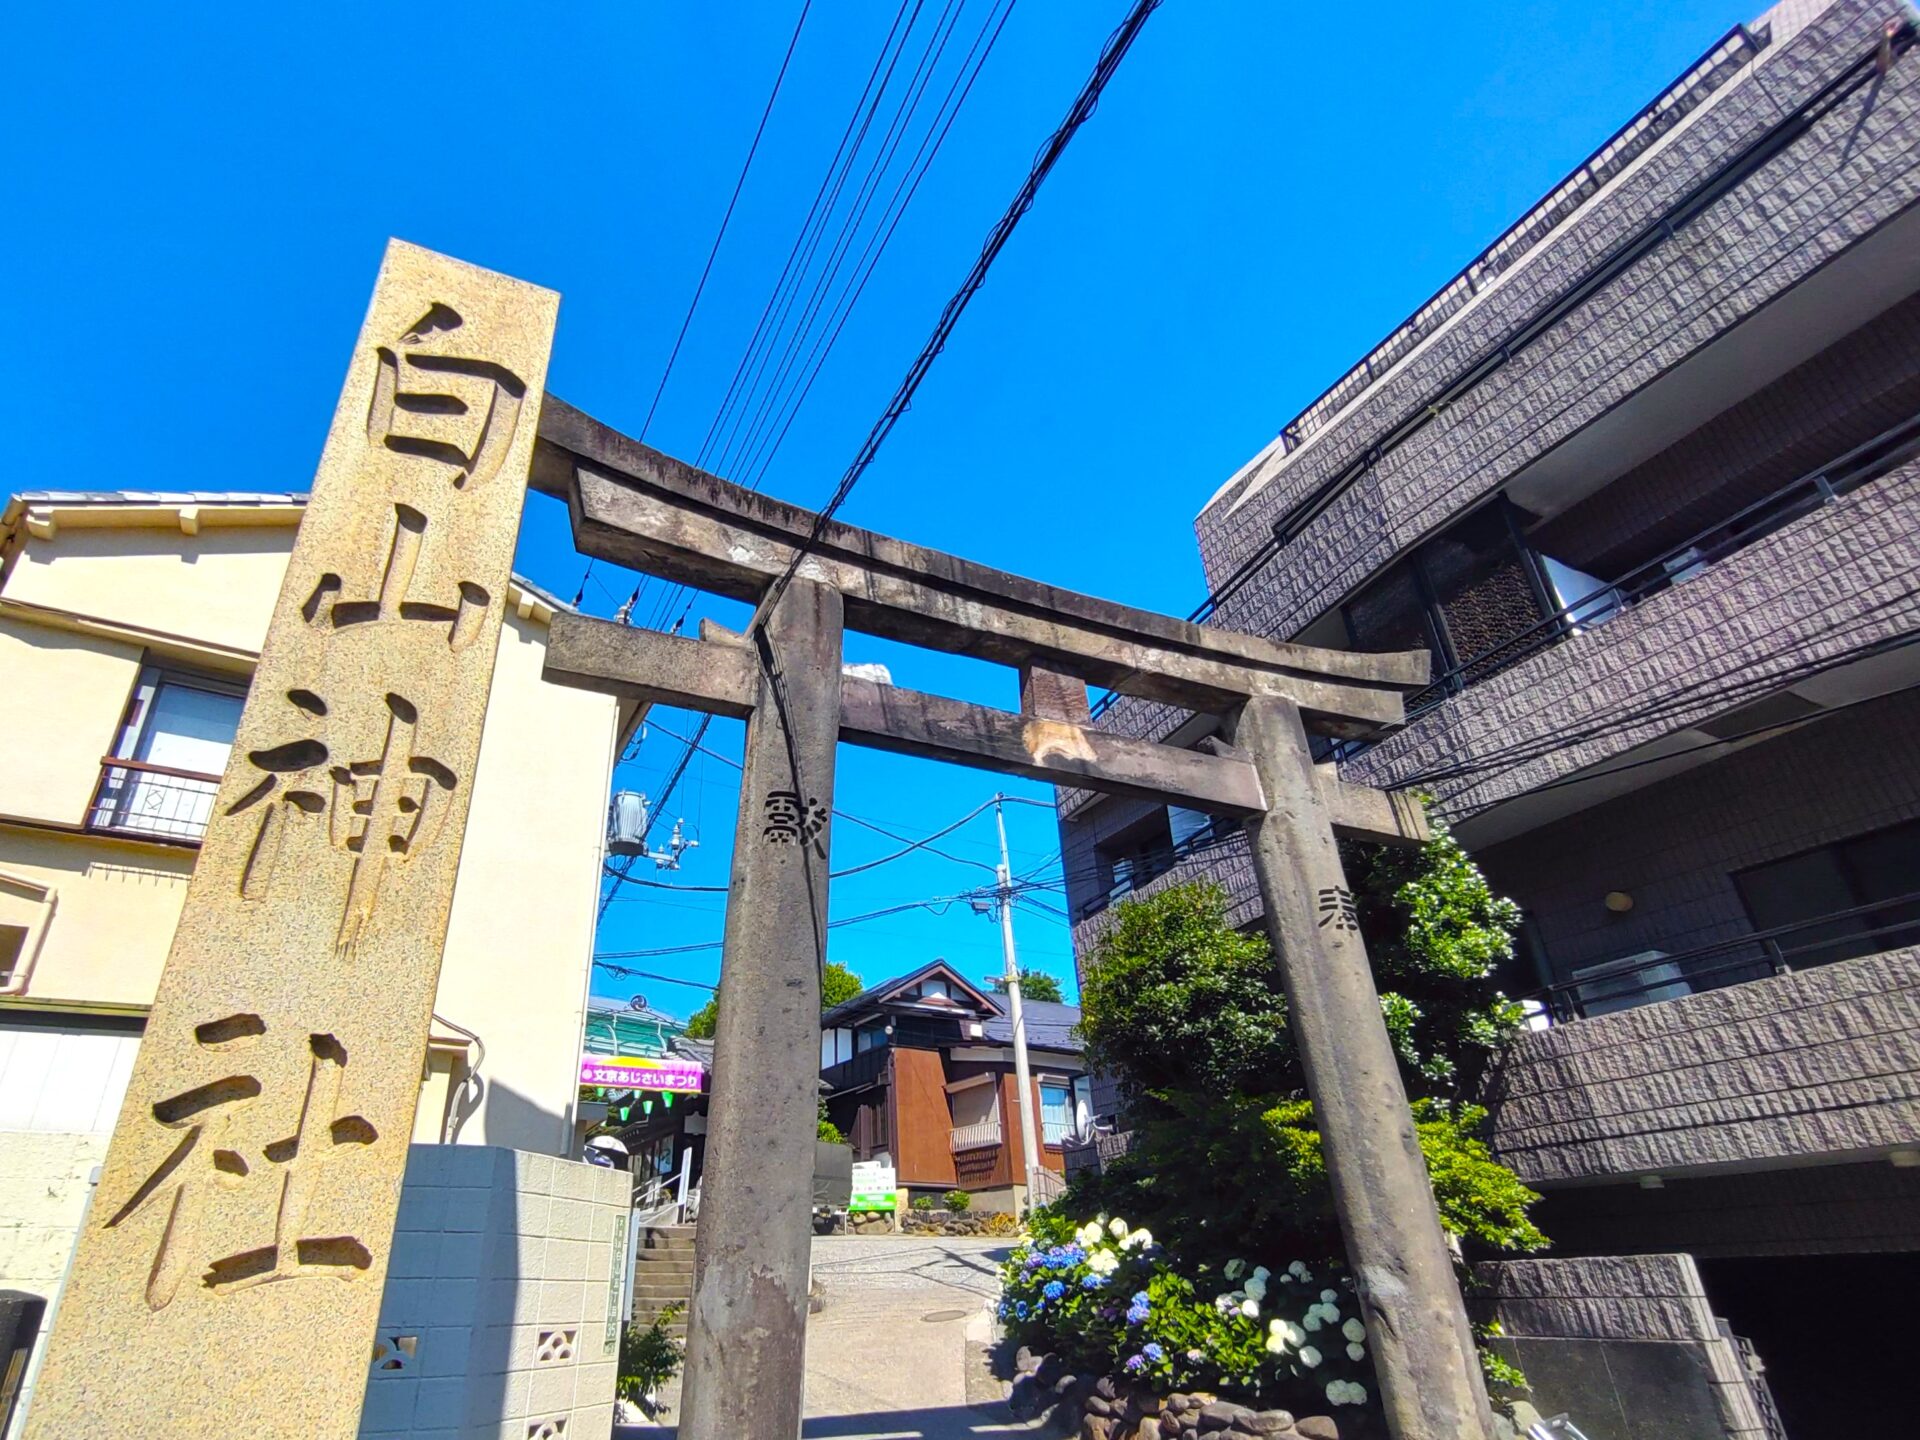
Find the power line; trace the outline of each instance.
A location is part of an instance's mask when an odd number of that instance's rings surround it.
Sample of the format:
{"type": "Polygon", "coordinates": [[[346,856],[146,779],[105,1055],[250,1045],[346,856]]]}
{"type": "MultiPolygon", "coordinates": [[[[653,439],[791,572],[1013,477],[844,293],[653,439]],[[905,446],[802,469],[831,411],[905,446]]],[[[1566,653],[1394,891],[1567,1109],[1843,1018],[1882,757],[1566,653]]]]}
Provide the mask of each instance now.
{"type": "Polygon", "coordinates": [[[1093,113],[1104,90],[1160,0],[1136,0],[1131,10],[1108,40],[1093,71],[1061,124],[1042,148],[1017,196],[990,232],[978,258],[945,309],[893,397],[791,559],[759,603],[749,629],[762,624],[831,520],[873,461],[879,449],[903,415],[974,295],[983,285],[991,267],[1034,202],[1040,188],[1079,129],[1093,113]]]}
{"type": "Polygon", "coordinates": [[[811,0],[803,0],[798,18],[733,190],[663,373],[639,433],[639,439],[644,440],[674,367],[733,215],[786,75],[810,10],[811,0]]]}

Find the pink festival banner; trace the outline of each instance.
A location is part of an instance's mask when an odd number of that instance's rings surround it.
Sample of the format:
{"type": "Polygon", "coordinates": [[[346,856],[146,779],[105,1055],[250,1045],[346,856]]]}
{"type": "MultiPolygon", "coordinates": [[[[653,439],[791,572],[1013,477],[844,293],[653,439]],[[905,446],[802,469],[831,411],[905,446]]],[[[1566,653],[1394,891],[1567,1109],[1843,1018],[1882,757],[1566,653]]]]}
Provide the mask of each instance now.
{"type": "Polygon", "coordinates": [[[676,1058],[622,1057],[588,1055],[582,1057],[579,1083],[584,1086],[697,1094],[701,1091],[705,1074],[704,1067],[696,1061],[676,1058]]]}

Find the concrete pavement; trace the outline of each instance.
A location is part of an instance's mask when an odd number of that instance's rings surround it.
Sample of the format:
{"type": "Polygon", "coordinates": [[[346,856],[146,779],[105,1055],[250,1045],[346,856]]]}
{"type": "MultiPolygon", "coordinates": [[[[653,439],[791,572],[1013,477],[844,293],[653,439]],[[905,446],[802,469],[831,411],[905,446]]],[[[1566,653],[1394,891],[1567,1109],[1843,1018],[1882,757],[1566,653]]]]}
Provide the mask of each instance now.
{"type": "MultiPolygon", "coordinates": [[[[1012,1246],[1010,1241],[936,1237],[834,1236],[814,1240],[813,1273],[822,1308],[809,1318],[804,1440],[959,1440],[1035,1433],[1036,1425],[1011,1421],[1003,1401],[1004,1387],[987,1373],[985,1361],[992,1330],[991,1306],[998,1297],[997,1268],[1012,1246]]],[[[673,1432],[652,1427],[617,1427],[618,1440],[647,1440],[673,1432]]]]}

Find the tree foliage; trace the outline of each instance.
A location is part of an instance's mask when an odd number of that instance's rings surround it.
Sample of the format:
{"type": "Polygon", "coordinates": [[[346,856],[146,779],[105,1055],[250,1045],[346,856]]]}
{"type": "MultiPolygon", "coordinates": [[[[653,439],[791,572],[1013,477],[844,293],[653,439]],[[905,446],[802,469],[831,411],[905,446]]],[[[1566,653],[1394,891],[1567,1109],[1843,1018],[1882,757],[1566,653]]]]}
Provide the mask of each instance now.
{"type": "MultiPolygon", "coordinates": [[[[823,1011],[858,996],[866,988],[860,977],[841,963],[829,961],[823,969],[821,979],[821,1003],[823,1011]]],[[[717,1023],[717,994],[689,1017],[684,1032],[687,1037],[697,1039],[713,1038],[717,1023]]]]}
{"type": "MultiPolygon", "coordinates": [[[[1064,997],[1059,981],[1053,976],[1045,972],[1022,967],[1019,972],[1019,979],[1023,1000],[1059,1003],[1063,1003],[1064,997]]],[[[1004,976],[993,978],[992,989],[998,993],[1007,993],[1007,984],[1004,976]]]]}
{"type": "MultiPolygon", "coordinates": [[[[1226,895],[1215,885],[1187,885],[1118,905],[1082,976],[1082,1031],[1093,1066],[1120,1080],[1137,1144],[1133,1153],[1078,1181],[1066,1204],[1072,1213],[1117,1212],[1149,1226],[1171,1250],[1200,1265],[1250,1255],[1280,1266],[1299,1256],[1337,1256],[1341,1247],[1311,1105],[1287,1026],[1287,1007],[1266,940],[1231,928],[1226,895]]],[[[1432,840],[1416,850],[1343,847],[1363,931],[1444,1224],[1456,1235],[1494,1250],[1527,1251],[1547,1243],[1525,1214],[1537,1197],[1498,1163],[1478,1136],[1485,1112],[1462,1102],[1519,1020],[1519,1008],[1498,989],[1497,972],[1510,958],[1519,909],[1495,894],[1443,824],[1434,822],[1432,840]]]]}

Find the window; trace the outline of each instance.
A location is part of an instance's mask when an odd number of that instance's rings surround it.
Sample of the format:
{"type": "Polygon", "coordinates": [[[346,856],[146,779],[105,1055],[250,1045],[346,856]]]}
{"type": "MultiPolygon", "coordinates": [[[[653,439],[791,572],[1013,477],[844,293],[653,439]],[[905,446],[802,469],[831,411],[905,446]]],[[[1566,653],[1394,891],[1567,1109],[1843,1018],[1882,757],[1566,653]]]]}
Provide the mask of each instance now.
{"type": "Polygon", "coordinates": [[[1096,862],[1107,879],[1107,898],[1127,893],[1145,884],[1171,867],[1174,859],[1172,830],[1168,812],[1164,807],[1157,809],[1096,847],[1096,862]]]}
{"type": "Polygon", "coordinates": [[[860,1026],[855,1033],[855,1052],[864,1052],[887,1044],[887,1027],[885,1021],[875,1021],[860,1026]]]}
{"type": "Polygon", "coordinates": [[[1045,1144],[1062,1145],[1074,1129],[1074,1111],[1071,1087],[1068,1082],[1042,1081],[1040,1087],[1042,1132],[1045,1144]]]}
{"type": "Polygon", "coordinates": [[[111,759],[106,762],[90,822],[96,826],[172,839],[197,840],[204,832],[233,741],[245,696],[245,686],[222,680],[190,676],[149,668],[141,677],[111,759]]]}
{"type": "Polygon", "coordinates": [[[1499,498],[1459,520],[1381,574],[1342,609],[1350,645],[1363,652],[1428,649],[1436,678],[1455,672],[1457,683],[1470,683],[1500,668],[1526,645],[1536,628],[1559,607],[1552,603],[1538,560],[1520,537],[1518,514],[1510,503],[1499,498]]]}
{"type": "Polygon", "coordinates": [[[1747,869],[1732,877],[1757,931],[1789,926],[1803,926],[1777,940],[1785,963],[1799,969],[1920,943],[1920,900],[1909,898],[1920,891],[1920,822],[1909,822],[1747,869]],[[1844,912],[1857,912],[1816,924],[1805,924],[1844,912]]]}

